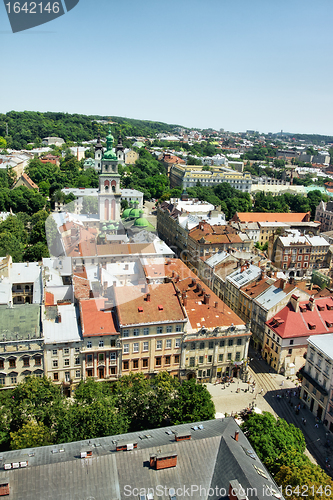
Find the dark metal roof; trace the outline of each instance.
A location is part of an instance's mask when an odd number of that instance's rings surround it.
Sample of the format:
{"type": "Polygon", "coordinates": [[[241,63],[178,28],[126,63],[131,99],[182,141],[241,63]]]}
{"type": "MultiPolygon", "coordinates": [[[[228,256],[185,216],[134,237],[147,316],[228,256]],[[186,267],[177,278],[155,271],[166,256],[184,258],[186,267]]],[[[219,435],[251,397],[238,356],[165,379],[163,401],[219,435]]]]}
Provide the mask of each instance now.
{"type": "Polygon", "coordinates": [[[227,496],[230,481],[237,479],[245,489],[255,488],[256,492],[251,491],[251,500],[274,500],[274,496],[263,494],[264,485],[277,487],[254,452],[252,459],[244,450],[251,450],[251,446],[232,417],[227,419],[201,422],[121,435],[45,447],[5,452],[1,456],[0,468],[6,463],[28,461],[28,467],[0,471],[0,481],[5,477],[9,477],[10,499],[35,500],[39,498],[57,500],[82,500],[90,498],[99,499],[117,500],[136,497],[128,493],[129,489],[154,489],[154,500],[169,500],[169,488],[194,489],[191,496],[192,500],[207,499],[217,500],[225,497],[218,491],[224,488],[227,496]],[[158,453],[167,454],[178,453],[177,467],[157,471],[149,468],[149,457],[158,453]],[[116,446],[119,441],[138,442],[138,448],[131,451],[116,452],[116,446]],[[191,440],[175,442],[175,432],[192,434],[191,440]],[[92,457],[80,458],[82,448],[92,450],[92,457]],[[191,431],[191,426],[201,424],[204,429],[191,431]],[[217,491],[216,496],[208,495],[209,487],[217,491]],[[239,441],[234,441],[235,431],[239,431],[239,441]],[[264,472],[265,477],[258,473],[254,465],[264,472]]]}

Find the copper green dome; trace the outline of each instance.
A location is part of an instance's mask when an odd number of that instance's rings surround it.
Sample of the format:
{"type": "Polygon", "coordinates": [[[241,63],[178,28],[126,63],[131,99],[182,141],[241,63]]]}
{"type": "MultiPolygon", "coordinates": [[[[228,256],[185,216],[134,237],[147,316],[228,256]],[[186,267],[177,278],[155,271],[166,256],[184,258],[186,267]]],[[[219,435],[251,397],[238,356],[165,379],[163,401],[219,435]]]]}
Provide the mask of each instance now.
{"type": "Polygon", "coordinates": [[[149,222],[144,218],[142,217],[138,219],[134,222],[134,226],[138,226],[145,227],[149,225],[149,222]]]}
{"type": "Polygon", "coordinates": [[[117,160],[117,156],[116,155],[113,151],[113,147],[114,139],[111,133],[111,128],[109,128],[109,133],[106,139],[107,146],[106,151],[103,156],[103,159],[108,160],[117,160]]]}
{"type": "Polygon", "coordinates": [[[122,216],[122,218],[128,218],[130,214],[131,210],[132,209],[128,208],[124,210],[122,216]]]}
{"type": "Polygon", "coordinates": [[[133,207],[130,211],[129,217],[136,218],[140,217],[140,214],[143,212],[138,209],[134,208],[133,207]]]}

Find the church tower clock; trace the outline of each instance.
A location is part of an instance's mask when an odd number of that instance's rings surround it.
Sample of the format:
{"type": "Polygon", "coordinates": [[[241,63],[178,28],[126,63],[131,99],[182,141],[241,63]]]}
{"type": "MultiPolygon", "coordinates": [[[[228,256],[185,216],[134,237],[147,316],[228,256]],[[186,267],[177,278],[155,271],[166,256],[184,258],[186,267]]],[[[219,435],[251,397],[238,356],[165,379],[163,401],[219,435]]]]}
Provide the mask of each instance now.
{"type": "Polygon", "coordinates": [[[101,172],[99,176],[99,191],[98,195],[99,213],[100,222],[114,222],[120,220],[120,204],[121,200],[120,181],[120,175],[118,172],[118,165],[119,161],[113,150],[113,137],[111,134],[111,129],[109,129],[109,133],[106,139],[107,147],[105,152],[101,160],[101,172]]]}

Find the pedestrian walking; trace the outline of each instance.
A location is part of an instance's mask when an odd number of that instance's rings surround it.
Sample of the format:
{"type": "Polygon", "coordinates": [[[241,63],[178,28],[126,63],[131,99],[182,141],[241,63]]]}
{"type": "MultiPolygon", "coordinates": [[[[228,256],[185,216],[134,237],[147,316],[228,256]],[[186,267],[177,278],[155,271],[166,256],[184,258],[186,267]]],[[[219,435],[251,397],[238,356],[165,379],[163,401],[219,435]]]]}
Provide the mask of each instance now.
{"type": "Polygon", "coordinates": [[[306,424],[306,419],[304,419],[303,421],[304,427],[306,424]]]}
{"type": "Polygon", "coordinates": [[[304,423],[304,417],[302,417],[302,423],[304,423]]]}
{"type": "Polygon", "coordinates": [[[315,428],[318,428],[318,423],[316,423],[315,426],[315,428]]]}

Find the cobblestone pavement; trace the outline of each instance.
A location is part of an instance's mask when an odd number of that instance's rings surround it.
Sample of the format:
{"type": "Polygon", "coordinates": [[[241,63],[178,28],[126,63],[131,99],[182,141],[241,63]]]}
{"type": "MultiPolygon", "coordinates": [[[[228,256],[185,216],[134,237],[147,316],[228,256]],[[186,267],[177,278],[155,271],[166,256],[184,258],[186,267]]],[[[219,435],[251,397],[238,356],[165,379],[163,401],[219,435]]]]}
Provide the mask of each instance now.
{"type": "Polygon", "coordinates": [[[283,375],[271,373],[268,364],[250,351],[251,360],[249,369],[250,377],[250,384],[234,379],[235,382],[231,383],[223,388],[223,384],[207,384],[208,389],[212,396],[217,412],[222,413],[234,414],[252,405],[263,411],[268,411],[301,429],[304,435],[307,445],[307,454],[312,461],[319,464],[332,476],[332,471],[328,466],[331,461],[333,466],[333,438],[321,422],[316,421],[315,415],[311,413],[307,407],[303,408],[303,403],[299,398],[298,382],[295,377],[288,379],[283,375]],[[254,393],[253,389],[252,382],[255,382],[254,393]],[[296,412],[298,404],[301,408],[296,412]],[[305,418],[306,424],[302,423],[305,418]]]}

